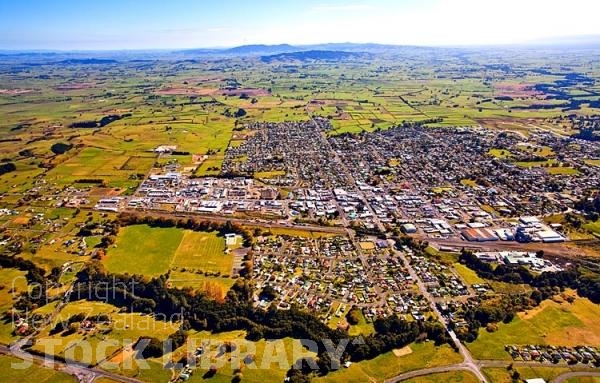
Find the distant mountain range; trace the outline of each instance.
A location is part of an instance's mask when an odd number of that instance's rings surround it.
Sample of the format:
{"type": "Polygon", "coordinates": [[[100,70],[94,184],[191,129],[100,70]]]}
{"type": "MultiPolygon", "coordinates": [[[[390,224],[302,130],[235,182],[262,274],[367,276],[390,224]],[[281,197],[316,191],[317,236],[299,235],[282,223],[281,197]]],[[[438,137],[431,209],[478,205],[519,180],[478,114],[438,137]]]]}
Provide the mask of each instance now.
{"type": "Polygon", "coordinates": [[[265,45],[261,44],[255,45],[245,45],[231,48],[217,49],[196,49],[182,50],[177,52],[190,55],[229,55],[234,56],[239,55],[256,56],[273,55],[298,52],[319,51],[332,51],[357,52],[378,53],[386,51],[404,49],[432,49],[430,48],[423,48],[411,46],[389,45],[370,43],[363,44],[353,43],[329,43],[325,44],[303,45],[277,44],[279,45],[265,45]]]}
{"type": "Polygon", "coordinates": [[[113,64],[115,60],[141,62],[140,60],[172,58],[185,61],[210,58],[245,57],[255,57],[265,62],[282,61],[297,61],[340,60],[384,54],[408,58],[430,54],[433,58],[441,53],[447,53],[459,55],[480,50],[495,49],[499,50],[512,49],[576,50],[587,49],[600,49],[600,35],[591,35],[587,36],[561,37],[531,41],[525,44],[488,46],[436,47],[366,43],[332,43],[305,45],[278,44],[274,45],[256,44],[225,48],[206,48],[175,50],[72,51],[25,51],[12,51],[0,50],[0,57],[17,59],[26,58],[33,66],[53,60],[58,61],[63,60],[62,64],[69,65],[83,64],[92,65],[113,64]]]}
{"type": "Polygon", "coordinates": [[[353,58],[363,58],[370,57],[371,53],[361,52],[335,51],[329,50],[310,50],[308,51],[301,51],[282,53],[264,56],[260,56],[261,61],[265,62],[286,61],[334,61],[345,60],[353,58]]]}

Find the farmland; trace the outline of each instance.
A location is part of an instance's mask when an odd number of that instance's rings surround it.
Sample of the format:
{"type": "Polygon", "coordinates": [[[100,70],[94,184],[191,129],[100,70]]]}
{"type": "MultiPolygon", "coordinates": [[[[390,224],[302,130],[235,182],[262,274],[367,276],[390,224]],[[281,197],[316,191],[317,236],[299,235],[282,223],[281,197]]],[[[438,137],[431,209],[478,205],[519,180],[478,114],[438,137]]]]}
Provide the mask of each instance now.
{"type": "MultiPolygon", "coordinates": [[[[0,62],[0,229],[4,267],[0,277],[0,344],[31,334],[33,351],[85,362],[142,381],[162,383],[172,380],[266,382],[284,380],[295,360],[288,356],[294,348],[303,350],[300,340],[348,339],[357,340],[340,357],[346,366],[336,371],[305,372],[303,378],[319,383],[383,381],[404,373],[442,366],[469,366],[469,372],[447,372],[408,380],[414,382],[513,381],[506,368],[481,368],[484,360],[512,363],[505,345],[600,346],[596,245],[592,233],[600,232],[594,211],[600,153],[591,128],[599,123],[600,70],[593,58],[598,52],[502,48],[497,51],[455,48],[376,47],[360,45],[349,52],[299,52],[291,57],[183,52],[114,53],[114,59],[103,61],[105,53],[38,55],[5,54],[0,62]],[[128,368],[126,361],[135,353],[121,342],[146,337],[182,340],[177,349],[161,357],[144,357],[152,369],[128,368]],[[203,365],[176,369],[163,365],[192,358],[185,346],[209,339],[229,346],[205,344],[203,365]],[[121,298],[81,297],[92,289],[122,293],[106,281],[136,281],[140,287],[121,298]],[[37,281],[47,283],[45,300],[15,294],[35,289],[37,281]],[[36,332],[29,330],[30,314],[53,322],[36,332]],[[270,351],[286,352],[279,364],[265,365],[270,351]],[[185,315],[184,319],[163,320],[162,313],[185,315]],[[232,343],[243,350],[240,361],[231,350],[232,343]],[[457,348],[460,341],[473,353],[457,348]],[[106,350],[108,360],[94,350],[106,350]]],[[[515,368],[523,378],[541,376],[551,380],[563,371],[591,369],[594,361],[583,358],[574,365],[544,366],[538,360],[515,368]]],[[[44,369],[48,382],[65,383],[63,375],[44,369]]],[[[309,352],[306,357],[322,362],[327,354],[309,352]]],[[[28,381],[17,374],[11,381],[28,381]]]]}
{"type": "Polygon", "coordinates": [[[19,364],[23,362],[21,359],[3,355],[0,358],[0,368],[3,371],[2,376],[3,381],[9,383],[59,383],[74,383],[76,380],[72,377],[64,373],[51,370],[35,364],[23,369],[13,368],[10,366],[13,364],[19,364]]]}
{"type": "Polygon", "coordinates": [[[194,276],[194,272],[199,271],[207,272],[216,276],[231,274],[233,264],[233,256],[226,254],[225,240],[216,233],[210,233],[196,232],[174,228],[154,228],[144,225],[134,225],[121,229],[114,247],[107,252],[106,263],[107,270],[119,273],[140,274],[150,276],[157,276],[165,274],[169,271],[175,271],[174,280],[182,279],[188,282],[203,282],[202,278],[194,276]]]}
{"type": "Polygon", "coordinates": [[[177,327],[177,323],[161,321],[148,316],[123,312],[114,306],[99,302],[78,301],[69,303],[51,325],[64,321],[77,314],[83,314],[87,318],[102,314],[108,315],[111,321],[107,324],[98,325],[91,330],[80,329],[75,331],[66,330],[52,335],[49,329],[41,333],[32,349],[39,352],[51,353],[59,357],[92,365],[104,362],[107,357],[111,358],[123,348],[126,340],[134,343],[142,336],[150,334],[162,340],[175,331],[177,327]]]}
{"type": "Polygon", "coordinates": [[[437,347],[430,343],[423,343],[421,344],[412,344],[405,350],[400,350],[387,353],[371,360],[351,365],[349,368],[340,370],[322,378],[318,378],[313,381],[318,383],[347,382],[363,382],[371,380],[379,383],[400,373],[425,368],[452,364],[460,361],[460,356],[447,346],[437,347]]]}
{"type": "Polygon", "coordinates": [[[572,304],[565,301],[559,303],[552,301],[546,301],[539,307],[518,315],[509,325],[500,324],[498,331],[492,333],[482,332],[477,340],[468,346],[475,356],[482,359],[510,359],[510,355],[505,351],[504,346],[514,344],[545,344],[570,346],[592,344],[597,345],[598,323],[594,318],[599,314],[599,307],[585,299],[577,298],[572,304]]]}
{"type": "Polygon", "coordinates": [[[454,372],[452,373],[445,373],[430,375],[425,377],[413,378],[405,381],[411,383],[439,383],[443,382],[454,383],[473,383],[478,382],[478,379],[470,373],[462,372],[454,372]]]}

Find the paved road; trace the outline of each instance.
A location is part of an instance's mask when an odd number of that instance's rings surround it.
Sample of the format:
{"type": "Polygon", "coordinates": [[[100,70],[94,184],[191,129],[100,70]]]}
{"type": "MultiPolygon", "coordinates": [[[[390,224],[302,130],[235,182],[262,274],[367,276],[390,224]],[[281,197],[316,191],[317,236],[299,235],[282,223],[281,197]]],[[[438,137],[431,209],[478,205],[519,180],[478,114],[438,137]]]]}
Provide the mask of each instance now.
{"type": "MultiPolygon", "coordinates": [[[[389,379],[385,380],[385,383],[395,383],[417,377],[455,371],[467,371],[475,374],[472,363],[462,362],[457,364],[428,368],[406,372],[389,379]]],[[[533,361],[518,361],[496,360],[478,360],[472,359],[472,362],[476,365],[478,369],[483,368],[498,368],[505,369],[510,365],[517,367],[544,367],[548,368],[563,367],[568,367],[563,364],[558,365],[533,361]]],[[[567,379],[579,377],[585,377],[589,376],[596,377],[600,377],[600,372],[592,371],[571,371],[562,374],[555,378],[551,383],[564,383],[567,379]]],[[[584,369],[590,369],[590,367],[584,366],[567,366],[573,369],[579,368],[584,369]]],[[[482,379],[482,382],[487,381],[482,379]]]]}
{"type": "Polygon", "coordinates": [[[580,377],[600,377],[600,372],[568,372],[560,375],[553,380],[552,383],[562,383],[564,382],[568,379],[580,377]]]}
{"type": "Polygon", "coordinates": [[[457,371],[465,371],[473,373],[471,367],[464,364],[453,365],[440,367],[436,367],[425,369],[408,372],[402,374],[390,379],[385,380],[384,383],[395,383],[421,376],[443,373],[457,371]]]}
{"type": "Polygon", "coordinates": [[[31,354],[21,349],[23,341],[15,343],[9,347],[0,345],[0,354],[11,355],[27,361],[35,361],[39,363],[44,367],[49,368],[53,368],[57,365],[59,371],[66,373],[77,378],[80,383],[92,383],[96,378],[105,377],[123,383],[141,383],[141,381],[135,378],[131,378],[108,371],[103,370],[97,367],[88,367],[75,363],[64,363],[54,360],[48,359],[42,356],[31,354]]]}

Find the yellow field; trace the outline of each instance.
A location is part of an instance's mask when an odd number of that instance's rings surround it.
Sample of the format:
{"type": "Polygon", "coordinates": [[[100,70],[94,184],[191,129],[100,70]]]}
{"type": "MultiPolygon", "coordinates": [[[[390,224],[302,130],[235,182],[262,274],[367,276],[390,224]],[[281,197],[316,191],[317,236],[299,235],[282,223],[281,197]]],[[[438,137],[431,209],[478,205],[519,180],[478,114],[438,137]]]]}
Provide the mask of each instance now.
{"type": "Polygon", "coordinates": [[[230,274],[233,264],[233,258],[225,253],[226,248],[224,238],[216,235],[216,233],[210,233],[186,231],[176,251],[173,259],[171,263],[172,266],[184,268],[198,268],[204,271],[217,272],[224,274],[230,274]]]}
{"type": "Polygon", "coordinates": [[[537,308],[528,312],[518,314],[516,318],[509,324],[499,324],[498,331],[491,333],[481,330],[478,339],[474,342],[468,345],[474,356],[479,359],[510,359],[510,355],[504,350],[504,346],[510,344],[521,345],[532,344],[565,346],[588,345],[597,346],[600,342],[600,306],[594,304],[587,299],[578,298],[572,303],[565,302],[559,303],[549,300],[545,301],[537,308]]]}
{"type": "Polygon", "coordinates": [[[449,346],[445,345],[438,347],[434,346],[433,343],[410,344],[412,353],[398,357],[392,352],[381,355],[373,359],[352,364],[348,369],[344,368],[335,372],[330,373],[326,376],[313,379],[314,383],[336,383],[340,382],[351,383],[380,382],[405,372],[431,367],[447,365],[461,362],[462,358],[459,354],[454,352],[449,346]]]}

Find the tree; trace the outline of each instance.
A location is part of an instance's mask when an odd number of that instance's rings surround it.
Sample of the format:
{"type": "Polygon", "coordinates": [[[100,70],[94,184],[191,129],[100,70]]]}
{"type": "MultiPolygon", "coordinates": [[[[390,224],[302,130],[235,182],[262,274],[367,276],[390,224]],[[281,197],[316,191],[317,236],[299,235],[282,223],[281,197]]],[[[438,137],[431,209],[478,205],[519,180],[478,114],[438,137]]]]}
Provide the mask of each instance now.
{"type": "Polygon", "coordinates": [[[359,308],[355,306],[347,313],[346,318],[347,320],[350,325],[356,325],[360,322],[361,312],[359,308]]]}
{"type": "Polygon", "coordinates": [[[271,286],[270,285],[266,285],[263,289],[259,295],[260,299],[262,299],[268,301],[272,301],[276,299],[278,295],[278,294],[275,289],[271,286]]]}
{"type": "Polygon", "coordinates": [[[6,163],[0,164],[0,175],[6,174],[7,173],[12,172],[16,170],[16,167],[14,163],[10,162],[6,163]]]}
{"type": "Polygon", "coordinates": [[[60,143],[60,142],[52,145],[51,148],[50,148],[53,153],[59,155],[59,154],[63,154],[70,150],[73,146],[70,144],[60,143]]]}
{"type": "Polygon", "coordinates": [[[163,356],[163,346],[162,342],[158,339],[153,337],[143,337],[137,342],[148,342],[144,349],[143,349],[141,353],[142,357],[146,359],[149,358],[155,358],[163,356]]]}

